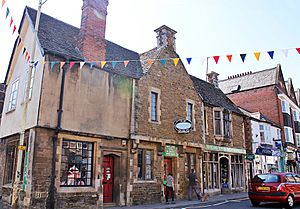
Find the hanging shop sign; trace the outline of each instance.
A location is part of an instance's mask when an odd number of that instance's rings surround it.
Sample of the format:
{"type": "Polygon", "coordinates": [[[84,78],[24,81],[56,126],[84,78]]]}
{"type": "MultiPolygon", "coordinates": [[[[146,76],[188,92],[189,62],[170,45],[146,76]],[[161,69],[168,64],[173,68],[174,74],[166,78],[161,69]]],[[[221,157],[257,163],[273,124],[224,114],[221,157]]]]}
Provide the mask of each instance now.
{"type": "Polygon", "coordinates": [[[253,161],[255,159],[255,155],[253,154],[246,154],[246,160],[253,161]]]}
{"type": "Polygon", "coordinates": [[[256,153],[254,154],[261,155],[272,156],[272,150],[267,148],[259,147],[256,149],[256,153]]]}
{"type": "Polygon", "coordinates": [[[246,150],[244,149],[234,148],[226,147],[211,145],[205,145],[205,149],[211,151],[227,152],[231,153],[246,154],[246,150]]]}
{"type": "Polygon", "coordinates": [[[179,148],[177,146],[171,145],[166,145],[163,153],[163,156],[168,157],[179,157],[179,148]]]}
{"type": "Polygon", "coordinates": [[[190,121],[185,119],[181,119],[179,120],[178,120],[174,122],[174,126],[175,130],[179,133],[189,133],[192,127],[192,125],[190,121]]]}

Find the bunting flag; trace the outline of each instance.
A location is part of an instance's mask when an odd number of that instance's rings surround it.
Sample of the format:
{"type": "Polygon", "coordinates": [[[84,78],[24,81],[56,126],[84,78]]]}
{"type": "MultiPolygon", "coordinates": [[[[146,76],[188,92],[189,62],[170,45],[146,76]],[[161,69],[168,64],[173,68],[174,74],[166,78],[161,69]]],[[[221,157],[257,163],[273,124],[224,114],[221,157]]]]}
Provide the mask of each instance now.
{"type": "Polygon", "coordinates": [[[10,12],[8,7],[7,9],[6,12],[6,20],[10,12]]]}
{"type": "Polygon", "coordinates": [[[228,61],[231,62],[232,60],[232,55],[227,55],[228,61]]]}
{"type": "Polygon", "coordinates": [[[255,52],[254,54],[257,60],[258,62],[260,58],[260,52],[255,52]]]}
{"type": "Polygon", "coordinates": [[[16,25],[14,25],[13,30],[13,35],[15,33],[16,29],[16,25]]]}
{"type": "Polygon", "coordinates": [[[75,64],[74,60],[73,62],[72,60],[69,64],[69,69],[73,69],[72,68],[75,64]]]}
{"type": "Polygon", "coordinates": [[[175,58],[174,57],[173,62],[175,66],[176,67],[179,61],[179,58],[175,58]]]}
{"type": "Polygon", "coordinates": [[[202,66],[207,58],[206,57],[202,57],[200,58],[201,60],[201,64],[202,66]]]}
{"type": "Polygon", "coordinates": [[[4,0],[2,0],[2,5],[1,7],[2,9],[6,1],[4,0]]]}
{"type": "Polygon", "coordinates": [[[90,62],[90,69],[94,68],[92,67],[96,65],[96,62],[90,62]]]}
{"type": "Polygon", "coordinates": [[[129,62],[130,61],[126,60],[124,62],[124,67],[126,68],[129,62]]]}
{"type": "Polygon", "coordinates": [[[13,18],[11,17],[10,23],[10,27],[11,27],[13,22],[13,18]]]}
{"type": "Polygon", "coordinates": [[[246,55],[247,54],[240,54],[240,56],[243,62],[245,61],[246,55]]]}
{"type": "Polygon", "coordinates": [[[154,61],[155,60],[149,59],[148,58],[147,63],[150,65],[152,65],[154,61]]]}
{"type": "Polygon", "coordinates": [[[296,48],[297,51],[300,55],[300,48],[296,48]]]}
{"type": "Polygon", "coordinates": [[[80,65],[80,69],[82,69],[83,65],[84,67],[85,62],[80,62],[79,67],[80,65]]]}
{"type": "Polygon", "coordinates": [[[112,65],[113,69],[114,69],[117,63],[116,61],[112,61],[112,65]]]}
{"type": "Polygon", "coordinates": [[[286,58],[288,55],[288,49],[283,49],[282,52],[286,58]]]}
{"type": "Polygon", "coordinates": [[[51,71],[55,65],[56,64],[58,63],[56,62],[51,62],[50,67],[51,71]]]}
{"type": "Polygon", "coordinates": [[[189,65],[191,62],[192,58],[186,58],[186,59],[189,65]]]}
{"type": "Polygon", "coordinates": [[[27,57],[27,62],[29,62],[30,58],[30,56],[27,57]]]}
{"type": "Polygon", "coordinates": [[[25,59],[26,61],[28,54],[29,56],[28,51],[26,51],[25,55],[25,59]]]}
{"type": "Polygon", "coordinates": [[[271,59],[273,59],[274,51],[269,51],[266,53],[268,53],[271,59]]]}
{"type": "Polygon", "coordinates": [[[60,69],[64,69],[63,68],[65,64],[65,62],[60,62],[60,69]]]}
{"type": "Polygon", "coordinates": [[[25,46],[22,53],[24,56],[24,54],[26,50],[25,46]]]}
{"type": "Polygon", "coordinates": [[[163,59],[161,60],[160,61],[162,66],[164,67],[166,63],[166,61],[167,60],[163,59]]]}
{"type": "Polygon", "coordinates": [[[101,61],[101,68],[104,68],[105,64],[106,66],[106,61],[101,61]]]}
{"type": "Polygon", "coordinates": [[[35,69],[36,68],[39,62],[40,61],[36,61],[34,64],[35,69]]]}
{"type": "Polygon", "coordinates": [[[221,56],[213,56],[213,58],[216,64],[218,64],[219,58],[221,56]]]}
{"type": "Polygon", "coordinates": [[[21,42],[21,38],[19,36],[17,46],[19,46],[21,42]]]}

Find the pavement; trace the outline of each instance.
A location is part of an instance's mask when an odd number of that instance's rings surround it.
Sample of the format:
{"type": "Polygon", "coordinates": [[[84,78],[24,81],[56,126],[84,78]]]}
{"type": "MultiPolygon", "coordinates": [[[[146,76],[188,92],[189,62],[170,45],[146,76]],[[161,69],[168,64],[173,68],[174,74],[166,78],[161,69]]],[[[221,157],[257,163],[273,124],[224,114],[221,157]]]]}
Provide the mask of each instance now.
{"type": "Polygon", "coordinates": [[[114,209],[162,209],[177,208],[181,208],[183,209],[187,207],[203,205],[208,204],[212,204],[225,201],[236,200],[248,198],[248,193],[246,192],[242,192],[244,193],[225,194],[221,195],[210,196],[207,201],[202,202],[198,200],[194,200],[190,201],[186,200],[175,200],[176,204],[171,204],[161,203],[142,205],[129,206],[117,207],[107,207],[105,208],[114,209]]]}

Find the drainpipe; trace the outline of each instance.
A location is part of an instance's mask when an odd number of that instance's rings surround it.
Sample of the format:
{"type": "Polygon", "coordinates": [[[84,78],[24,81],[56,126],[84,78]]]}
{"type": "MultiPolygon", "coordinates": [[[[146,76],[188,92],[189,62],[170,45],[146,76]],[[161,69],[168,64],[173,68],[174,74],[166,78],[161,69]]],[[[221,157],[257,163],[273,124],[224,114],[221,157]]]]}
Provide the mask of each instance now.
{"type": "Polygon", "coordinates": [[[48,196],[46,203],[46,208],[49,209],[55,209],[55,197],[56,191],[57,191],[55,186],[56,172],[56,152],[57,144],[58,134],[61,129],[61,125],[62,113],[64,91],[65,79],[66,70],[63,67],[62,71],[62,75],[60,92],[59,105],[57,122],[57,126],[56,127],[54,136],[52,138],[52,145],[53,143],[52,152],[52,162],[51,179],[49,191],[48,196]]]}

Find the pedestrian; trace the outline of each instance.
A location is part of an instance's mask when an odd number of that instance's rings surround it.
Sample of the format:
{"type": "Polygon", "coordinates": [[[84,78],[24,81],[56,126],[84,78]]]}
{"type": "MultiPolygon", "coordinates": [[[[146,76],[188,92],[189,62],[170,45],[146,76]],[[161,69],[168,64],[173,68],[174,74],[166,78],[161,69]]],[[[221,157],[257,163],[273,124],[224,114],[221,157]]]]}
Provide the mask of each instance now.
{"type": "Polygon", "coordinates": [[[172,204],[175,204],[174,197],[174,182],[172,174],[173,173],[169,173],[166,178],[166,194],[165,196],[166,200],[166,204],[169,204],[168,199],[170,194],[171,194],[172,200],[172,204]]]}
{"type": "Polygon", "coordinates": [[[192,200],[192,191],[194,190],[198,198],[198,200],[201,200],[201,196],[198,188],[198,182],[196,174],[194,169],[191,169],[191,172],[188,177],[189,181],[188,194],[188,200],[192,200]]]}

